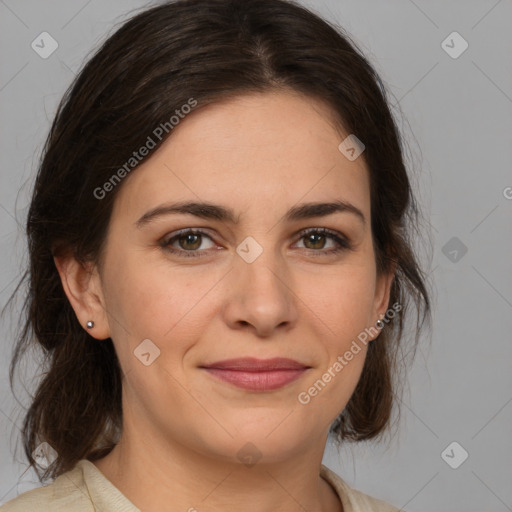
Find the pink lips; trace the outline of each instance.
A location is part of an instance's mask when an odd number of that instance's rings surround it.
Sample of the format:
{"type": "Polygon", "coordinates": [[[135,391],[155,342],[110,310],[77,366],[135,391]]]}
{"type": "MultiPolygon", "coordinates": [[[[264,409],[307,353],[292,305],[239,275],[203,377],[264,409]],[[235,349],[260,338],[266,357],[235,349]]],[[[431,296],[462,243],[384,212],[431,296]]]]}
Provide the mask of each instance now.
{"type": "Polygon", "coordinates": [[[294,360],[283,358],[276,358],[263,360],[254,358],[241,358],[237,359],[225,360],[202,366],[200,367],[205,369],[211,374],[220,379],[245,389],[259,391],[264,391],[277,389],[299,378],[309,367],[294,360]]]}

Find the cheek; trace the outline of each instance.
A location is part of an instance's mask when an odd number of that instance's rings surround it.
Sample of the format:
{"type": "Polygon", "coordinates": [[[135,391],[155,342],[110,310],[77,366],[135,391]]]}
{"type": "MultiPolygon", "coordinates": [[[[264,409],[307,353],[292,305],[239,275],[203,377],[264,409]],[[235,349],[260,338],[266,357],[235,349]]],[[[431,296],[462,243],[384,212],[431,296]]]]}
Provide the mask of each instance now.
{"type": "Polygon", "coordinates": [[[108,271],[109,280],[106,284],[106,300],[111,336],[120,352],[129,355],[144,339],[150,339],[161,351],[162,359],[170,360],[166,354],[171,353],[176,360],[203,331],[207,325],[213,309],[209,292],[220,278],[212,273],[199,273],[191,267],[187,269],[175,267],[167,263],[152,265],[145,264],[142,260],[127,257],[109,266],[108,271]],[[166,349],[172,344],[172,352],[166,349]]]}
{"type": "Polygon", "coordinates": [[[332,342],[338,345],[358,334],[368,326],[371,318],[375,289],[375,273],[371,265],[353,264],[354,265],[341,266],[333,272],[300,278],[302,291],[298,294],[304,301],[313,316],[317,316],[325,325],[328,335],[332,342]]]}
{"type": "Polygon", "coordinates": [[[326,422],[333,421],[349,400],[359,380],[363,368],[367,350],[368,337],[364,338],[371,316],[375,286],[374,268],[369,259],[369,264],[353,264],[339,267],[328,275],[318,276],[313,280],[302,279],[303,283],[308,284],[309,293],[305,301],[310,319],[319,319],[320,330],[316,333],[324,355],[321,366],[315,374],[302,390],[303,394],[297,398],[299,403],[305,405],[309,403],[322,416],[326,422]],[[316,286],[311,286],[315,280],[316,286]]]}

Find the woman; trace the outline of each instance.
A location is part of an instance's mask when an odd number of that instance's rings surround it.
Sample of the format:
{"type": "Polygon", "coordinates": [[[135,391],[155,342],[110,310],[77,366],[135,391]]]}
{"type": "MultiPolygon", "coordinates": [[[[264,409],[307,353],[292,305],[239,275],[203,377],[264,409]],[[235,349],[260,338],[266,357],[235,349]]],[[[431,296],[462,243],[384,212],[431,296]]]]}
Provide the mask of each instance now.
{"type": "Polygon", "coordinates": [[[61,103],[46,144],[27,220],[30,256],[26,327],[20,337],[11,366],[11,378],[31,338],[44,349],[49,365],[25,419],[23,434],[26,455],[43,480],[57,478],[45,487],[26,492],[1,507],[2,512],[35,509],[42,511],[203,511],[234,510],[397,511],[395,507],[351,487],[321,463],[329,432],[341,442],[377,439],[389,428],[398,382],[398,356],[407,306],[411,301],[418,309],[416,338],[430,311],[429,293],[409,241],[409,221],[417,212],[403,160],[400,139],[379,77],[349,38],[298,4],[279,0],[182,0],[147,9],[124,24],[86,64],[61,103]]]}

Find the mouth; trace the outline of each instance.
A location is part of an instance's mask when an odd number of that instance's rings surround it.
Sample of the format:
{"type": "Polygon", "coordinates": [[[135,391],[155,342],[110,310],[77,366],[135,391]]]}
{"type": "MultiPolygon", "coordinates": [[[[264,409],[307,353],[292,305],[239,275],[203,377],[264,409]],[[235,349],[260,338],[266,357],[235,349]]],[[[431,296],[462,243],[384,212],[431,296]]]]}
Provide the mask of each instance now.
{"type": "Polygon", "coordinates": [[[201,366],[199,366],[213,376],[219,379],[244,389],[256,391],[268,391],[278,389],[298,379],[311,367],[303,364],[291,359],[281,358],[276,358],[263,360],[254,358],[241,358],[221,361],[201,366]]]}

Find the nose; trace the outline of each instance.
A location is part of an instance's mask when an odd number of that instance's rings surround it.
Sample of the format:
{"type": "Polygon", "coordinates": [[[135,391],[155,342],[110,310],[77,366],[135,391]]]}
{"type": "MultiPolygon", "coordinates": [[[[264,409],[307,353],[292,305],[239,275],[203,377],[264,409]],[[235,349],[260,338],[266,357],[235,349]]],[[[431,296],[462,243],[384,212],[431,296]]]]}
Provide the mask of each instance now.
{"type": "Polygon", "coordinates": [[[293,285],[290,273],[282,260],[272,255],[270,250],[264,250],[262,254],[250,264],[237,256],[234,262],[234,267],[226,284],[227,291],[223,311],[224,319],[230,328],[238,330],[247,330],[259,337],[269,337],[278,330],[285,331],[293,328],[297,321],[297,298],[293,291],[293,285]]]}

